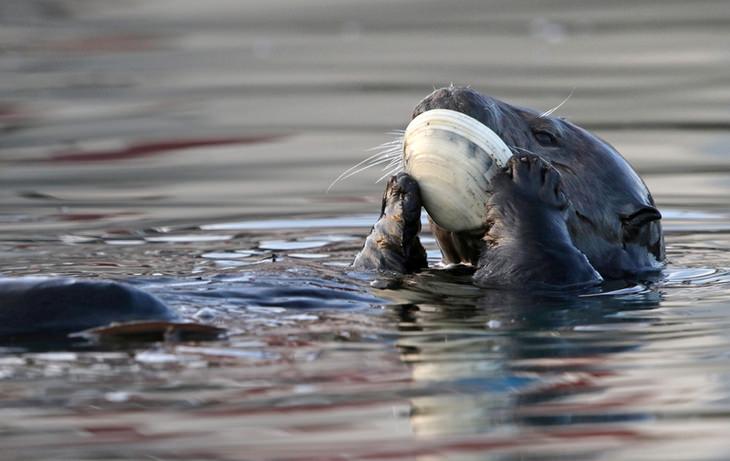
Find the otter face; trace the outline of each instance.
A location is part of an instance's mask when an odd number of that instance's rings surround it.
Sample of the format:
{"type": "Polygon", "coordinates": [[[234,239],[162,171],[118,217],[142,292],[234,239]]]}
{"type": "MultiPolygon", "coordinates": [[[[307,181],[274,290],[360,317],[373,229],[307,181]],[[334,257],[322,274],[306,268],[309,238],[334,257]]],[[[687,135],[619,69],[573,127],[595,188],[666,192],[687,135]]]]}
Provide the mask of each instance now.
{"type": "MultiPolygon", "coordinates": [[[[584,253],[594,267],[606,277],[615,278],[660,268],[665,255],[660,222],[661,217],[645,184],[624,158],[609,144],[590,132],[565,120],[541,114],[531,109],[517,107],[483,95],[469,88],[448,87],[436,90],[417,105],[413,113],[414,118],[424,112],[435,109],[446,109],[462,113],[475,119],[498,135],[514,155],[535,154],[550,164],[560,173],[562,190],[570,203],[565,219],[574,245],[584,253]]],[[[432,222],[432,227],[441,247],[447,262],[470,262],[475,264],[483,244],[480,239],[483,232],[451,232],[432,222]]],[[[484,165],[486,171],[491,165],[484,165]]]]}

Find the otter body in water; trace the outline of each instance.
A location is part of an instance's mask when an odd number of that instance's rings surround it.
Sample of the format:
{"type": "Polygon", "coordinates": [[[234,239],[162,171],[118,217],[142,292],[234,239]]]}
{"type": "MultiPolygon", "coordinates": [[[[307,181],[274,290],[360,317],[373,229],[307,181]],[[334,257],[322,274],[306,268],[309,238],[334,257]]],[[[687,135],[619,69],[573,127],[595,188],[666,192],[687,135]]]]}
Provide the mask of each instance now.
{"type": "Polygon", "coordinates": [[[155,297],[129,285],[117,282],[51,277],[25,277],[23,278],[0,278],[0,339],[23,336],[39,336],[60,337],[70,333],[110,324],[114,322],[145,321],[170,321],[179,320],[177,314],[155,297]]]}
{"type": "MultiPolygon", "coordinates": [[[[452,231],[431,220],[431,227],[446,263],[465,263],[476,266],[475,284],[488,287],[580,288],[599,284],[605,279],[622,279],[662,269],[664,257],[664,245],[659,213],[645,184],[624,158],[609,144],[591,133],[565,120],[508,104],[480,94],[469,88],[450,87],[436,90],[416,106],[413,117],[435,109],[455,111],[473,118],[501,138],[511,151],[512,157],[490,178],[488,199],[484,206],[482,224],[474,229],[452,231]]],[[[384,195],[381,215],[353,264],[356,269],[413,272],[427,266],[426,256],[418,237],[423,200],[418,182],[405,172],[390,178],[384,195]]],[[[492,165],[489,160],[474,176],[486,175],[492,165]]],[[[475,147],[464,150],[470,155],[475,147]]]]}

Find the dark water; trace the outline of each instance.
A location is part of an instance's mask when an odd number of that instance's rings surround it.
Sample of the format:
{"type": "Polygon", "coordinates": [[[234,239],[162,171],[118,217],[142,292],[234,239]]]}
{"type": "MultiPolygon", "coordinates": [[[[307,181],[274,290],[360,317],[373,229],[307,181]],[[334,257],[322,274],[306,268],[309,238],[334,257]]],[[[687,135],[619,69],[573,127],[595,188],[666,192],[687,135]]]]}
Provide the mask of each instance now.
{"type": "MultiPolygon", "coordinates": [[[[156,294],[190,318],[227,327],[231,333],[227,340],[204,343],[164,343],[91,351],[83,348],[33,353],[8,347],[0,353],[0,445],[3,459],[160,459],[209,460],[260,459],[725,460],[730,458],[730,140],[730,8],[725,1],[662,2],[528,1],[325,1],[40,1],[4,0],[0,12],[0,275],[55,274],[128,280],[156,294]],[[372,184],[381,172],[365,172],[325,192],[331,180],[406,123],[411,107],[434,87],[451,82],[470,85],[510,102],[548,109],[575,92],[559,113],[595,131],[622,151],[647,181],[664,216],[669,264],[663,277],[642,285],[608,285],[600,295],[558,299],[475,289],[464,275],[438,270],[388,281],[351,273],[347,267],[377,214],[382,184],[372,184]]],[[[425,240],[434,265],[439,253],[428,233],[425,240]]]]}

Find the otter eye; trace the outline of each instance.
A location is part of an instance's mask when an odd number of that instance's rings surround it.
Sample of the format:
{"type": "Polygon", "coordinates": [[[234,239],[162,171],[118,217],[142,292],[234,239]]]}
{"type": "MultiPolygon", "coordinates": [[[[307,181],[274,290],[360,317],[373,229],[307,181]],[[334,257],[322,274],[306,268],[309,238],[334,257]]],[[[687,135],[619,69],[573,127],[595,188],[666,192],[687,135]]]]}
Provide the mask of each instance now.
{"type": "Polygon", "coordinates": [[[555,136],[551,133],[543,130],[539,130],[534,132],[533,133],[534,137],[541,145],[546,146],[557,146],[557,140],[555,136]]]}

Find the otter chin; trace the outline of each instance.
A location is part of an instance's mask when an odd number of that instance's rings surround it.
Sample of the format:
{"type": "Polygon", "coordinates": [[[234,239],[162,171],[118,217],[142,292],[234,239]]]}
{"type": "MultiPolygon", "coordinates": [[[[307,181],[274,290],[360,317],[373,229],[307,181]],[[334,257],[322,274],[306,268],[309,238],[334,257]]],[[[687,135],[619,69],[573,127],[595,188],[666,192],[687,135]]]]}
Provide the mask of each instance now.
{"type": "Polygon", "coordinates": [[[663,267],[664,245],[659,212],[647,187],[631,166],[611,145],[594,134],[564,119],[510,104],[463,87],[449,87],[436,90],[416,105],[403,140],[402,172],[390,179],[385,192],[380,216],[354,262],[355,268],[407,272],[412,272],[426,267],[425,254],[419,240],[421,207],[425,207],[445,263],[461,263],[475,266],[474,280],[478,285],[501,288],[521,287],[528,285],[550,288],[594,286],[607,279],[635,278],[663,267]]]}

